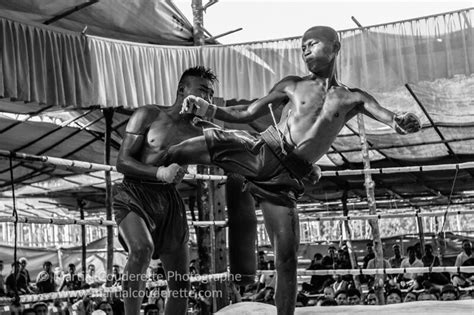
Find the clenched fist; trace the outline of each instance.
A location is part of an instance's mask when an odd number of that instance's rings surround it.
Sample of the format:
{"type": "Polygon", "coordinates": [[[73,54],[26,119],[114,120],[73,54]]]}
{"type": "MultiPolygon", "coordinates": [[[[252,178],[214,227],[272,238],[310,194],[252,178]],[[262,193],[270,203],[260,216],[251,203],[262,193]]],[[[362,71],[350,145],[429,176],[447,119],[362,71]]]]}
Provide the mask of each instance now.
{"type": "Polygon", "coordinates": [[[184,99],[180,113],[181,114],[192,114],[199,117],[204,118],[202,117],[213,118],[217,109],[216,105],[212,104],[201,98],[193,95],[190,95],[184,99]]]}
{"type": "Polygon", "coordinates": [[[404,134],[413,133],[418,131],[421,129],[421,125],[420,121],[417,116],[412,113],[405,112],[405,113],[396,114],[394,118],[394,122],[395,124],[394,128],[398,134],[404,134]]]}
{"type": "Polygon", "coordinates": [[[177,184],[181,182],[183,178],[186,173],[186,169],[182,168],[179,164],[174,163],[167,166],[162,166],[158,167],[158,169],[156,173],[156,178],[161,181],[163,181],[167,183],[170,183],[177,184]]]}

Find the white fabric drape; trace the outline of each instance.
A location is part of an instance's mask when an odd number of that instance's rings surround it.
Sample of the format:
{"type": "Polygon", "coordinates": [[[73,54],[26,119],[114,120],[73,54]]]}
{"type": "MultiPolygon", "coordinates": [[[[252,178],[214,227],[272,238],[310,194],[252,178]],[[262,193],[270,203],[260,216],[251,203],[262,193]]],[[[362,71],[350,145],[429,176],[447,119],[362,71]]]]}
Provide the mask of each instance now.
{"type": "MultiPolygon", "coordinates": [[[[277,81],[288,75],[306,75],[307,71],[301,57],[299,38],[249,44],[195,47],[168,47],[117,41],[98,37],[87,37],[0,19],[0,29],[2,49],[0,72],[0,96],[52,105],[82,107],[93,105],[135,108],[148,104],[170,105],[174,102],[177,82],[181,74],[186,68],[200,64],[210,67],[217,73],[220,83],[216,90],[216,95],[228,99],[254,99],[265,95],[277,81]]],[[[342,48],[338,61],[339,80],[350,86],[356,86],[367,90],[386,103],[401,109],[413,107],[413,100],[402,90],[405,83],[431,82],[437,79],[469,78],[473,71],[474,58],[473,45],[472,10],[467,10],[414,21],[404,22],[341,33],[342,48]]],[[[472,92],[466,92],[465,97],[472,101],[472,92]]]]}
{"type": "Polygon", "coordinates": [[[89,46],[91,58],[94,87],[92,93],[95,97],[97,104],[108,107],[121,106],[133,108],[149,104],[171,105],[175,100],[178,81],[183,71],[189,67],[201,64],[200,47],[166,47],[118,41],[95,37],[89,37],[89,46]]]}
{"type": "Polygon", "coordinates": [[[92,105],[93,96],[90,92],[92,81],[90,70],[90,61],[86,38],[77,34],[53,31],[37,25],[30,25],[0,18],[0,42],[1,46],[0,61],[0,96],[11,99],[50,105],[79,107],[92,105]]]}

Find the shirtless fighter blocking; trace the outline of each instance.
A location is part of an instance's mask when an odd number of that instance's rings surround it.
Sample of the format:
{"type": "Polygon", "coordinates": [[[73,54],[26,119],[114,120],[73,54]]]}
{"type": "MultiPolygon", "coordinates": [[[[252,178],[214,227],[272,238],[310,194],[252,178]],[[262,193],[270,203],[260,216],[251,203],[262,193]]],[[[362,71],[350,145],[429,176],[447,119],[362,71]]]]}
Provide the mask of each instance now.
{"type": "Polygon", "coordinates": [[[410,113],[396,114],[380,106],[370,94],[359,89],[346,87],[337,81],[335,75],[335,59],[340,49],[340,43],[337,32],[329,27],[317,26],[311,28],[304,33],[302,40],[302,56],[311,74],[305,77],[289,76],[277,83],[268,94],[249,105],[239,105],[228,107],[218,107],[199,97],[190,96],[185,99],[181,113],[211,118],[229,122],[248,123],[280,106],[284,106],[280,121],[260,134],[237,130],[228,130],[217,128],[204,128],[204,136],[189,139],[179,144],[170,146],[166,155],[153,162],[158,165],[176,163],[183,165],[188,164],[214,164],[229,172],[241,174],[247,179],[243,188],[251,193],[259,201],[262,208],[266,228],[275,252],[276,267],[278,278],[275,298],[278,314],[293,314],[295,306],[297,285],[297,252],[299,241],[299,226],[296,202],[304,191],[303,178],[314,173],[313,165],[325,154],[346,122],[358,113],[362,113],[392,127],[400,134],[417,132],[420,128],[420,123],[417,117],[410,113]]]}

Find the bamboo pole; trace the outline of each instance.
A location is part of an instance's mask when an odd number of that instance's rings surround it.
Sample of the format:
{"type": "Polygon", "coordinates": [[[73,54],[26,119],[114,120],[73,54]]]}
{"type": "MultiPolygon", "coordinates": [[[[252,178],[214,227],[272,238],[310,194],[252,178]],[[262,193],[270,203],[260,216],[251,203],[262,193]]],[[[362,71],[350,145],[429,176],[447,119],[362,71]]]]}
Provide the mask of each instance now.
{"type": "MultiPolygon", "coordinates": [[[[383,256],[382,243],[377,219],[368,219],[372,232],[375,257],[375,268],[383,268],[383,256]]],[[[364,120],[363,114],[359,113],[357,117],[362,151],[362,155],[364,167],[364,170],[370,170],[370,161],[365,131],[364,120]]],[[[365,178],[365,185],[369,210],[369,214],[376,215],[375,190],[375,185],[369,172],[366,172],[364,176],[365,178]]],[[[377,296],[380,305],[385,305],[385,299],[383,291],[383,275],[375,275],[374,290],[377,296]]]]}
{"type": "MultiPolygon", "coordinates": [[[[81,225],[81,257],[82,269],[83,279],[86,279],[87,270],[86,263],[87,252],[86,247],[86,241],[87,243],[86,236],[86,229],[85,225],[81,225]]],[[[77,201],[78,211],[79,209],[81,219],[84,219],[84,209],[85,203],[83,200],[79,199],[77,201]]]]}
{"type": "MultiPolygon", "coordinates": [[[[415,172],[432,172],[430,171],[461,170],[474,169],[474,162],[465,162],[463,163],[443,164],[414,166],[392,167],[365,169],[345,170],[323,171],[321,176],[325,177],[352,176],[368,174],[372,174],[376,175],[381,174],[393,174],[415,172]]],[[[85,170],[89,172],[94,171],[110,171],[117,172],[114,166],[83,161],[65,159],[42,155],[35,155],[19,152],[13,152],[0,149],[0,158],[9,158],[10,156],[15,160],[34,162],[39,162],[50,165],[54,165],[59,167],[79,169],[85,170]]],[[[223,181],[228,177],[221,175],[186,174],[184,178],[190,180],[196,179],[223,181]]]]}
{"type": "MultiPolygon", "coordinates": [[[[342,222],[343,238],[346,242],[352,268],[356,268],[358,267],[356,255],[355,255],[352,244],[352,235],[349,223],[347,220],[342,222]]],[[[342,198],[343,208],[343,216],[347,216],[349,212],[349,210],[347,206],[347,201],[348,191],[344,190],[342,198]]],[[[354,281],[356,288],[360,290],[360,280],[358,276],[356,276],[355,278],[354,276],[354,281]]]]}
{"type": "MultiPolygon", "coordinates": [[[[110,163],[111,141],[111,137],[114,109],[112,108],[106,108],[102,110],[105,119],[105,123],[104,158],[104,164],[109,165],[110,163]]],[[[114,232],[112,226],[107,226],[107,239],[106,270],[106,275],[111,275],[113,267],[114,247],[114,232]]],[[[110,221],[112,218],[112,204],[113,200],[112,191],[112,184],[110,170],[106,170],[104,175],[105,179],[106,188],[105,195],[105,199],[106,219],[110,221]]],[[[106,277],[107,281],[106,286],[112,286],[111,277],[106,277]]]]}

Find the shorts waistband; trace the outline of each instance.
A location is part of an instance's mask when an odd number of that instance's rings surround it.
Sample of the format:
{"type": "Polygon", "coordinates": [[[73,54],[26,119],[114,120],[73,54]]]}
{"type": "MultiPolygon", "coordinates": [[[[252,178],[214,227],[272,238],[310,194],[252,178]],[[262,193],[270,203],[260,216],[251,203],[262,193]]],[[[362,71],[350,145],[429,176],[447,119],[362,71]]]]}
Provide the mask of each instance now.
{"type": "Polygon", "coordinates": [[[279,130],[274,127],[276,126],[271,126],[261,133],[262,138],[272,151],[286,168],[295,176],[300,179],[301,179],[312,172],[312,165],[307,161],[297,156],[296,154],[292,153],[295,147],[289,144],[283,140],[283,145],[287,154],[284,154],[281,149],[280,137],[278,136],[279,130]]]}

